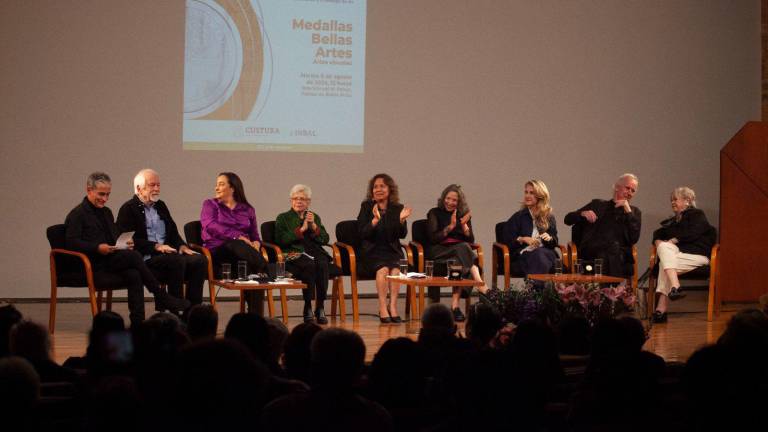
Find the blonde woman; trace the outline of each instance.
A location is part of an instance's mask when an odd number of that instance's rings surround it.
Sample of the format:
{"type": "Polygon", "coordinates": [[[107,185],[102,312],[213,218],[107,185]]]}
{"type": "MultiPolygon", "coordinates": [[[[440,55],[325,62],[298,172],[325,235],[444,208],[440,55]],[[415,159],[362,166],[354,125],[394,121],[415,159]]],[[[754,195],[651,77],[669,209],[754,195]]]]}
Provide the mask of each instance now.
{"type": "Polygon", "coordinates": [[[659,272],[656,290],[658,294],[658,302],[653,318],[654,323],[663,323],[667,321],[667,309],[669,300],[676,300],[684,296],[680,291],[680,284],[678,275],[692,270],[700,266],[709,264],[709,257],[716,240],[716,229],[710,225],[703,211],[696,207],[695,192],[687,187],[678,187],[671,193],[670,202],[674,215],[661,222],[661,227],[653,232],[653,242],[656,248],[659,261],[659,272]]]}
{"type": "Polygon", "coordinates": [[[556,222],[550,204],[550,196],[546,185],[540,180],[530,180],[525,183],[523,203],[520,210],[513,214],[504,226],[503,235],[503,242],[510,248],[510,259],[524,274],[533,274],[550,273],[557,257],[555,250],[558,244],[556,222]]]}

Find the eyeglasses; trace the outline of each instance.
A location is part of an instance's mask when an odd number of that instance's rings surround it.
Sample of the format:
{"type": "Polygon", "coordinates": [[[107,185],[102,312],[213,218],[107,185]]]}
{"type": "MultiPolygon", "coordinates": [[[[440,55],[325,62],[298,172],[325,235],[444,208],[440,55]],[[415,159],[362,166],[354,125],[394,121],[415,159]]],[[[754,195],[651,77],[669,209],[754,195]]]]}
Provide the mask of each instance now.
{"type": "Polygon", "coordinates": [[[293,201],[303,202],[307,202],[311,200],[309,198],[301,197],[291,197],[290,199],[293,201]]]}

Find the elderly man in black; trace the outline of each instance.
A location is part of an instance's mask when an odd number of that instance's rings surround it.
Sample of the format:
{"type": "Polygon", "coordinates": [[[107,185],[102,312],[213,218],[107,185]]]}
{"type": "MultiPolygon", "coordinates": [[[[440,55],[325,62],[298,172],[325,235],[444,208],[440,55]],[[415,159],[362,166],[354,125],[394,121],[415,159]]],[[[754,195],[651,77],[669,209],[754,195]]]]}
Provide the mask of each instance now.
{"type": "Polygon", "coordinates": [[[120,232],[114,221],[112,212],[106,205],[111,192],[111,179],[106,173],[96,172],[87,177],[86,196],[66,217],[66,242],[67,248],[84,253],[88,256],[95,272],[101,271],[115,273],[121,276],[128,291],[129,318],[133,326],[144,320],[144,285],[154,295],[157,308],[178,311],[186,310],[191,305],[188,301],[173,297],[160,288],[159,282],[145,264],[140,254],[132,249],[134,244],[129,242],[129,249],[118,250],[115,244],[120,232]]]}
{"type": "Polygon", "coordinates": [[[566,215],[564,221],[566,225],[573,226],[572,233],[572,239],[578,248],[579,258],[590,260],[600,258],[604,260],[604,274],[620,277],[626,277],[632,274],[632,266],[634,262],[632,254],[632,246],[638,241],[641,228],[641,211],[629,203],[637,191],[638,185],[638,178],[633,174],[626,173],[619,177],[614,185],[613,196],[611,200],[595,199],[583,207],[566,215]]]}
{"type": "Polygon", "coordinates": [[[118,213],[117,224],[122,232],[136,231],[133,237],[136,250],[142,255],[147,266],[159,281],[168,285],[168,293],[176,297],[182,297],[183,282],[188,281],[186,297],[193,305],[202,303],[203,284],[207,277],[207,261],[205,257],[190,249],[180,236],[176,225],[166,204],[160,198],[160,181],[158,172],[150,169],[143,169],[134,178],[134,196],[122,205],[118,213]]]}

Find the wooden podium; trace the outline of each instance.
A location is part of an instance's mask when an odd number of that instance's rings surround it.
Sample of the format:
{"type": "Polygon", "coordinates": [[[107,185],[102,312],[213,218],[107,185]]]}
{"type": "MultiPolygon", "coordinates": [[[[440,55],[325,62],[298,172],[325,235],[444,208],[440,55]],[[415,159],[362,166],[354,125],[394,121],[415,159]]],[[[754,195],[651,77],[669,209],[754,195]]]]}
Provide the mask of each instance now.
{"type": "Polygon", "coordinates": [[[719,266],[720,279],[718,289],[719,301],[748,302],[756,301],[759,296],[768,292],[768,271],[763,271],[762,264],[768,264],[768,255],[766,251],[768,247],[768,122],[748,122],[720,151],[720,233],[721,255],[719,266]]]}

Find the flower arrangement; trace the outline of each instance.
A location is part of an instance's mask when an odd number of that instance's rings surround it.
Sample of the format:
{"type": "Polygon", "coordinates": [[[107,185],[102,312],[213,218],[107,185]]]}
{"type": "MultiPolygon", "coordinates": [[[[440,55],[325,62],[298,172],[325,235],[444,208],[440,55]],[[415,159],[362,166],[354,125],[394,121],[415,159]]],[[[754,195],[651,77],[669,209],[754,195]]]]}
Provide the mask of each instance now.
{"type": "Polygon", "coordinates": [[[575,283],[570,285],[547,282],[542,285],[526,279],[525,285],[520,289],[512,289],[505,291],[494,289],[489,290],[484,296],[484,300],[494,306],[506,322],[517,323],[530,319],[540,319],[555,325],[565,316],[583,316],[592,325],[596,324],[601,318],[613,317],[621,313],[632,310],[636,300],[631,291],[623,284],[617,286],[601,287],[596,283],[579,284],[575,283]]]}

